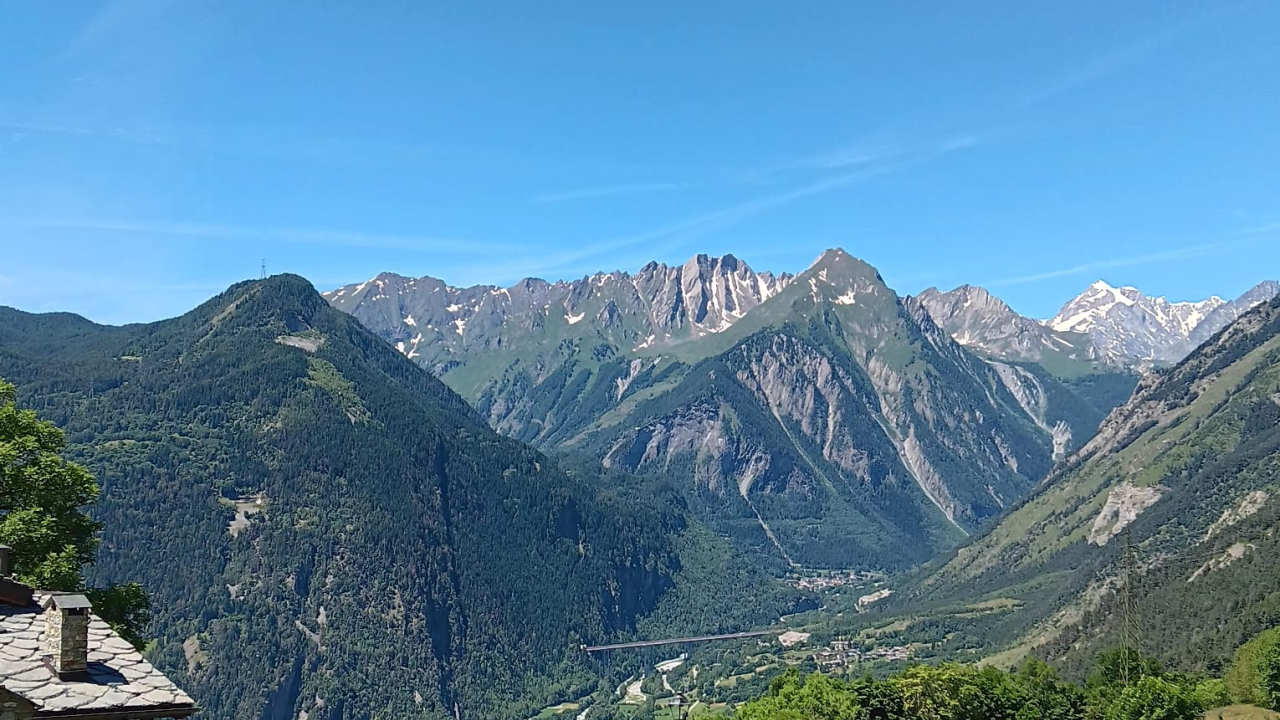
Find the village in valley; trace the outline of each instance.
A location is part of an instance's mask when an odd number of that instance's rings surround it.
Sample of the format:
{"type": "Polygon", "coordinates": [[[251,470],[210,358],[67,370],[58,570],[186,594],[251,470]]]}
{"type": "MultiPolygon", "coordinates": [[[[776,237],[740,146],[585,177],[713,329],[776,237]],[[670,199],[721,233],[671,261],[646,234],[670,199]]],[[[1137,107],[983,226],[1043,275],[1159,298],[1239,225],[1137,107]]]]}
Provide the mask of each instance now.
{"type": "Polygon", "coordinates": [[[928,654],[928,646],[917,643],[902,644],[895,624],[876,623],[870,607],[892,596],[886,574],[868,570],[848,571],[808,570],[791,574],[785,582],[814,596],[817,609],[782,618],[773,631],[748,637],[673,645],[680,651],[665,655],[659,647],[619,651],[598,658],[602,662],[616,666],[631,665],[631,674],[616,685],[611,698],[588,698],[547,708],[538,717],[591,718],[591,705],[615,703],[624,717],[668,719],[702,717],[729,717],[737,704],[762,694],[781,670],[789,667],[850,677],[891,672],[913,661],[918,653],[928,654]],[[852,630],[842,619],[865,618],[871,623],[852,630]]]}

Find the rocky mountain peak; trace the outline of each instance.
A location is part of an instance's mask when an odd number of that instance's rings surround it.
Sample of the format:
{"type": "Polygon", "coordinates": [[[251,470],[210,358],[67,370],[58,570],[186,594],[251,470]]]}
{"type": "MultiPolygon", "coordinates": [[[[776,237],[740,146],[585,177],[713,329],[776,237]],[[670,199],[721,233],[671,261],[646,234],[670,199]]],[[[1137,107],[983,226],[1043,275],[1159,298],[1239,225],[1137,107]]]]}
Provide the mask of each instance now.
{"type": "Polygon", "coordinates": [[[866,262],[851,255],[841,248],[832,248],[823,252],[806,271],[806,274],[825,272],[829,282],[839,279],[873,279],[877,282],[883,282],[877,270],[866,262]]]}
{"type": "MultiPolygon", "coordinates": [[[[842,249],[836,248],[827,250],[815,260],[813,264],[797,277],[809,283],[814,294],[830,294],[819,291],[825,287],[840,295],[848,295],[849,301],[842,304],[851,304],[852,295],[877,291],[882,288],[891,293],[877,269],[864,261],[852,256],[842,249]]],[[[842,303],[839,298],[835,298],[835,302],[842,303]]]]}
{"type": "Polygon", "coordinates": [[[1067,303],[1045,324],[1056,331],[1085,333],[1090,336],[1099,355],[1117,362],[1170,363],[1181,359],[1205,339],[1254,305],[1274,295],[1276,288],[1261,285],[1235,301],[1229,303],[1216,295],[1200,301],[1170,302],[1167,298],[1149,296],[1132,287],[1115,287],[1099,279],[1090,285],[1083,293],[1067,303]]]}
{"type": "Polygon", "coordinates": [[[505,288],[486,285],[458,288],[432,277],[411,278],[383,272],[372,279],[326,292],[324,296],[332,305],[352,314],[407,355],[430,364],[448,365],[465,348],[519,347],[523,338],[537,336],[552,328],[573,337],[590,337],[595,344],[601,331],[617,345],[629,348],[659,346],[706,334],[721,332],[787,286],[793,276],[756,271],[734,255],[715,256],[700,254],[675,267],[652,261],[633,274],[621,271],[591,274],[574,281],[548,281],[529,277],[505,288]]]}
{"type": "Polygon", "coordinates": [[[920,294],[917,299],[926,309],[935,323],[947,331],[959,343],[1000,359],[1037,362],[1052,354],[1065,356],[1067,360],[1089,361],[1089,352],[1080,347],[1082,338],[1071,333],[1059,331],[1016,313],[1002,300],[983,288],[966,284],[946,292],[931,287],[920,294]]]}
{"type": "Polygon", "coordinates": [[[982,287],[966,284],[944,292],[933,286],[921,292],[918,299],[934,308],[931,311],[937,321],[939,312],[948,318],[963,313],[971,313],[976,311],[1006,313],[1012,314],[1013,310],[1002,300],[982,287]]]}
{"type": "Polygon", "coordinates": [[[1222,303],[1206,315],[1205,319],[1191,332],[1190,341],[1193,346],[1198,346],[1206,341],[1223,328],[1229,325],[1251,309],[1280,295],[1280,284],[1273,280],[1266,280],[1256,285],[1233,301],[1222,303]]]}

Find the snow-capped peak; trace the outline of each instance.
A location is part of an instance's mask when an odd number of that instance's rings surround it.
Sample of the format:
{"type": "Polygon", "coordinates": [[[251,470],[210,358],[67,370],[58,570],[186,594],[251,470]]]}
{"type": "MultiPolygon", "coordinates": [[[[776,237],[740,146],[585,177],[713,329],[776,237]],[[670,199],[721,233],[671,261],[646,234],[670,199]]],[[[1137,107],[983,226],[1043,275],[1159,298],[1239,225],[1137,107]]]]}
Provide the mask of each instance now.
{"type": "Polygon", "coordinates": [[[1156,362],[1173,362],[1184,356],[1202,339],[1204,323],[1220,308],[1230,304],[1216,296],[1199,301],[1170,302],[1166,297],[1150,297],[1131,286],[1115,287],[1099,279],[1093,283],[1080,295],[1065,304],[1059,312],[1044,323],[1055,331],[1088,333],[1102,355],[1118,359],[1134,359],[1156,362]]]}

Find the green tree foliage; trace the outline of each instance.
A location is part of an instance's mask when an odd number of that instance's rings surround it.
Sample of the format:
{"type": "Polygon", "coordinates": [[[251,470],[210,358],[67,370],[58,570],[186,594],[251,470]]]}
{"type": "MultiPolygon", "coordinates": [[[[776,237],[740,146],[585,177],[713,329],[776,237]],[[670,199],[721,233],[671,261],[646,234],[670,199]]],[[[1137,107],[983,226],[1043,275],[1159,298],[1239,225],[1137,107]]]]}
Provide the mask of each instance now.
{"type": "Polygon", "coordinates": [[[1259,673],[1264,704],[1273,710],[1280,709],[1280,645],[1273,645],[1264,655],[1260,664],[1259,673]]]}
{"type": "Polygon", "coordinates": [[[1128,686],[1121,689],[1102,715],[1105,720],[1190,720],[1200,717],[1205,708],[1198,704],[1193,687],[1178,684],[1162,678],[1153,676],[1145,676],[1128,686]]]}
{"type": "Polygon", "coordinates": [[[869,712],[860,705],[858,696],[848,690],[840,683],[815,672],[801,679],[799,672],[793,668],[773,682],[766,696],[743,707],[737,716],[741,720],[868,720],[869,712]]]}
{"type": "Polygon", "coordinates": [[[1015,680],[1025,691],[1025,704],[1016,716],[1017,720],[1070,720],[1079,716],[1083,707],[1085,695],[1082,689],[1070,683],[1063,681],[1055,670],[1045,662],[1035,659],[1030,659],[1017,671],[1015,680]]]}
{"type": "Polygon", "coordinates": [[[1011,674],[991,667],[976,667],[951,663],[938,666],[916,665],[880,681],[869,677],[849,683],[815,673],[804,677],[794,668],[775,680],[765,695],[740,707],[736,716],[740,720],[1193,720],[1220,698],[1221,690],[1170,676],[1145,674],[1128,683],[1104,683],[1120,662],[1129,662],[1144,673],[1156,667],[1146,659],[1112,652],[1104,658],[1094,686],[1088,690],[1060,679],[1054,670],[1042,662],[1032,660],[1011,674]]]}
{"type": "Polygon", "coordinates": [[[134,583],[87,589],[81,570],[95,560],[101,524],[91,519],[84,509],[98,500],[99,488],[91,472],[62,456],[66,448],[65,434],[51,422],[40,419],[34,411],[17,407],[15,386],[0,379],[0,542],[13,547],[13,571],[17,579],[39,589],[59,591],[87,591],[97,614],[134,645],[142,647],[142,631],[150,621],[150,602],[142,586],[134,583]]]}
{"type": "Polygon", "coordinates": [[[86,591],[87,596],[91,602],[95,613],[108,622],[119,635],[140,649],[145,645],[146,639],[141,632],[151,624],[151,602],[148,594],[140,583],[128,583],[114,584],[101,588],[91,588],[86,591]]]}
{"type": "Polygon", "coordinates": [[[1095,667],[1088,677],[1085,716],[1089,720],[1183,720],[1197,717],[1208,707],[1221,705],[1221,686],[1201,683],[1181,675],[1166,673],[1157,660],[1129,647],[1121,647],[1104,651],[1095,659],[1095,667]]]}
{"type": "Polygon", "coordinates": [[[1271,669],[1272,659],[1280,649],[1280,628],[1272,628],[1261,633],[1239,647],[1236,652],[1233,661],[1224,678],[1229,693],[1236,702],[1248,704],[1267,705],[1272,701],[1271,694],[1275,686],[1268,688],[1267,677],[1271,669]]]}
{"type": "Polygon", "coordinates": [[[98,544],[97,533],[101,526],[89,518],[82,508],[98,500],[98,487],[92,475],[82,467],[61,457],[66,445],[64,435],[53,423],[39,419],[34,411],[18,408],[14,386],[0,379],[0,538],[14,549],[14,571],[19,580],[41,589],[73,591],[82,589],[81,567],[93,561],[98,544]]]}
{"type": "Polygon", "coordinates": [[[1200,706],[1211,709],[1230,705],[1232,701],[1230,694],[1223,680],[1219,678],[1208,678],[1196,684],[1193,691],[1195,699],[1200,706]]]}
{"type": "Polygon", "coordinates": [[[1113,686],[1125,684],[1147,676],[1160,677],[1164,671],[1156,659],[1144,655],[1135,649],[1127,647],[1119,647],[1100,653],[1096,661],[1094,671],[1090,674],[1088,682],[1089,687],[1113,686]]]}

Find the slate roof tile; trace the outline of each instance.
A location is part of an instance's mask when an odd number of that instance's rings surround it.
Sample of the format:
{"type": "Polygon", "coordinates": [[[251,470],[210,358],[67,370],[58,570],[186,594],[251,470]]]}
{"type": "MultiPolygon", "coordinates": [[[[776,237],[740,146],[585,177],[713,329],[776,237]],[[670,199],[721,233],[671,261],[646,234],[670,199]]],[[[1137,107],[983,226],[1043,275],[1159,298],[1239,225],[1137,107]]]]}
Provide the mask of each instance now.
{"type": "Polygon", "coordinates": [[[194,701],[148,662],[126,641],[116,635],[104,621],[91,614],[89,630],[88,672],[79,679],[61,678],[48,664],[43,646],[44,618],[40,603],[43,598],[38,593],[33,604],[24,608],[0,603],[0,685],[34,704],[36,717],[56,712],[79,711],[106,715],[163,708],[176,717],[184,717],[195,710],[194,701]]]}

